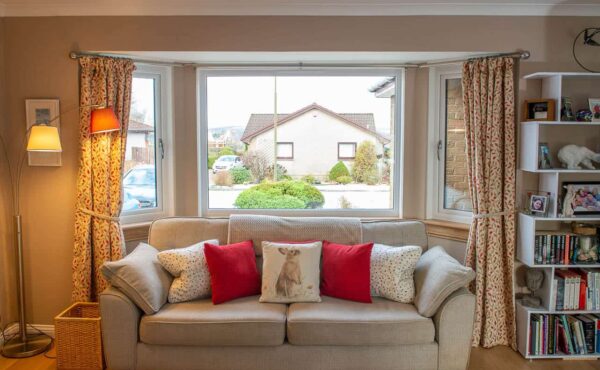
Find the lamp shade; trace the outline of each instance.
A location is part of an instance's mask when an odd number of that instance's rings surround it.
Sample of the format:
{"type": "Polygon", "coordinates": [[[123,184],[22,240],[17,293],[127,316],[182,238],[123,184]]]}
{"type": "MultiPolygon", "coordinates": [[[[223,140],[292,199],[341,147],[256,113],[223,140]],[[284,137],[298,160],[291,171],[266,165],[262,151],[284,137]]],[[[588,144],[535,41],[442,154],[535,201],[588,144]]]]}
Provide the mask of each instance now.
{"type": "Polygon", "coordinates": [[[91,112],[91,117],[90,132],[93,134],[114,131],[120,130],[121,126],[114,112],[110,107],[96,109],[91,112]]]}
{"type": "Polygon", "coordinates": [[[32,152],[62,152],[62,147],[60,141],[59,133],[56,127],[45,125],[35,125],[31,127],[27,147],[27,151],[32,152]]]}

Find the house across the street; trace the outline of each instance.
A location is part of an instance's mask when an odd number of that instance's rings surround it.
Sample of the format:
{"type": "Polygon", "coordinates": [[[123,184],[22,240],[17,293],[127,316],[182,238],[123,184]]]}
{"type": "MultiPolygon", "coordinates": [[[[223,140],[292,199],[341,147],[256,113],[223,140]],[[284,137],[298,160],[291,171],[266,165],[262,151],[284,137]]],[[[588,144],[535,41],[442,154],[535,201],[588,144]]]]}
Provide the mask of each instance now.
{"type": "MultiPolygon", "coordinates": [[[[357,148],[362,141],[371,141],[375,146],[378,157],[382,156],[385,146],[391,140],[376,131],[373,113],[336,113],[320,105],[313,103],[295,112],[287,114],[277,114],[277,162],[287,168],[287,174],[295,178],[307,175],[325,177],[333,166],[341,160],[350,168],[355,157],[357,148]]],[[[247,125],[241,140],[248,145],[248,150],[262,153],[272,164],[274,153],[274,114],[251,114],[247,125]]]]}

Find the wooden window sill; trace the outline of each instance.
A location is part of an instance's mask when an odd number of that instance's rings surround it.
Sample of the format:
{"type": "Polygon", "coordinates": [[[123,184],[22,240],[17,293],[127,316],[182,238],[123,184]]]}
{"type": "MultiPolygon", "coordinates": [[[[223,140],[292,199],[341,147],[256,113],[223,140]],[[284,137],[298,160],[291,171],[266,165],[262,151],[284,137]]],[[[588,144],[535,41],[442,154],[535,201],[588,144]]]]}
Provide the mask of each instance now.
{"type": "Polygon", "coordinates": [[[422,221],[426,224],[426,228],[428,236],[457,241],[462,242],[466,242],[468,238],[470,226],[469,224],[460,223],[442,220],[437,220],[429,219],[422,221]]]}

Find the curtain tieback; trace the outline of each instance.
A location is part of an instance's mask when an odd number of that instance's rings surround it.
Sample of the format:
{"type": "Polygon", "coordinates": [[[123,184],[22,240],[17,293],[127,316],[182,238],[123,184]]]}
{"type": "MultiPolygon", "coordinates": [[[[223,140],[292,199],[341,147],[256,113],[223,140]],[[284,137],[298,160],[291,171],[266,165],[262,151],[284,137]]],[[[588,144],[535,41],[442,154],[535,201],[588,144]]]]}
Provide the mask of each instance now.
{"type": "Polygon", "coordinates": [[[490,218],[504,216],[515,212],[517,211],[501,211],[503,212],[484,213],[474,214],[473,217],[475,219],[490,218]]]}
{"type": "Polygon", "coordinates": [[[84,208],[79,208],[80,213],[81,212],[89,215],[103,220],[116,222],[120,221],[120,217],[114,217],[109,215],[98,213],[88,209],[84,208]]]}

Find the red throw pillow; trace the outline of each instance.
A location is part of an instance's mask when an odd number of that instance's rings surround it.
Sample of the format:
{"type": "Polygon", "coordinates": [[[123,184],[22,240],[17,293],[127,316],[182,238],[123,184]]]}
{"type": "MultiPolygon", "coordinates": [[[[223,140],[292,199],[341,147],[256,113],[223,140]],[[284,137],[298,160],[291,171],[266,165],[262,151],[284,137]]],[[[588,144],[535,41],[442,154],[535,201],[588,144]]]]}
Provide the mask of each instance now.
{"type": "Polygon", "coordinates": [[[252,240],[242,242],[228,245],[220,246],[205,243],[204,251],[211,278],[212,300],[214,304],[220,304],[238,298],[248,296],[257,295],[261,293],[261,285],[260,276],[256,264],[256,259],[252,240]]]}
{"type": "Polygon", "coordinates": [[[371,303],[370,280],[370,260],[373,243],[360,244],[356,245],[345,245],[324,241],[322,252],[321,289],[321,294],[338,298],[367,303],[371,303]]]}

